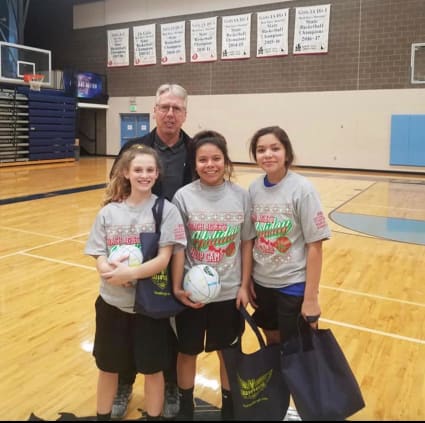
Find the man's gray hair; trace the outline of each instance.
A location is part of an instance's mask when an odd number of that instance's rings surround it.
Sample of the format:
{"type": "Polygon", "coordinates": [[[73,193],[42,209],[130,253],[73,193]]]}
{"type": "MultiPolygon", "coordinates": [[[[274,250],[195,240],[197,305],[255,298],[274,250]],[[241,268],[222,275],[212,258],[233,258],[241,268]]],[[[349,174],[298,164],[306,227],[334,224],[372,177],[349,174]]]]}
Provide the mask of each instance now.
{"type": "Polygon", "coordinates": [[[188,97],[186,89],[181,86],[177,84],[172,84],[168,83],[162,85],[157,89],[156,96],[156,104],[158,104],[160,99],[160,96],[165,93],[170,92],[174,95],[180,98],[184,101],[184,106],[186,109],[187,105],[187,97],[188,97]]]}

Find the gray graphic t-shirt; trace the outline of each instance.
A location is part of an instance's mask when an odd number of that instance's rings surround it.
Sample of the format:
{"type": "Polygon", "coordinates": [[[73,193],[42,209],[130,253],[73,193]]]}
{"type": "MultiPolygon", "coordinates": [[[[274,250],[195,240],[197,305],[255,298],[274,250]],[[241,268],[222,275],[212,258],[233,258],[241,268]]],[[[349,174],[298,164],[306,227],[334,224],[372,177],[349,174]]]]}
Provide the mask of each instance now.
{"type": "Polygon", "coordinates": [[[302,175],[289,171],[285,177],[276,185],[269,187],[264,186],[264,175],[258,178],[249,186],[249,192],[252,204],[252,219],[255,225],[257,236],[254,246],[253,255],[253,276],[255,281],[264,287],[279,288],[306,280],[305,270],[306,266],[306,244],[330,238],[331,234],[322,209],[318,193],[310,182],[302,175]]]}
{"type": "MultiPolygon", "coordinates": [[[[143,258],[141,255],[140,232],[155,232],[155,222],[151,210],[157,197],[153,194],[151,199],[140,206],[134,207],[128,205],[124,202],[115,202],[107,204],[98,212],[85,247],[85,254],[95,256],[104,256],[117,259],[125,253],[129,254],[128,265],[138,266],[143,258]]],[[[186,237],[181,216],[176,207],[165,199],[161,228],[161,236],[159,242],[159,247],[170,245],[186,247],[186,237]]],[[[133,313],[135,297],[135,287],[126,287],[111,285],[101,278],[100,285],[100,294],[107,303],[117,307],[123,311],[133,313]]]]}
{"type": "Polygon", "coordinates": [[[250,205],[248,192],[240,186],[227,181],[219,186],[207,186],[197,180],[178,190],[173,198],[173,202],[182,214],[187,237],[186,259],[185,266],[186,271],[196,264],[209,264],[219,273],[221,284],[221,291],[215,302],[234,299],[240,286],[241,278],[241,241],[254,238],[255,231],[250,218],[250,205]]]}

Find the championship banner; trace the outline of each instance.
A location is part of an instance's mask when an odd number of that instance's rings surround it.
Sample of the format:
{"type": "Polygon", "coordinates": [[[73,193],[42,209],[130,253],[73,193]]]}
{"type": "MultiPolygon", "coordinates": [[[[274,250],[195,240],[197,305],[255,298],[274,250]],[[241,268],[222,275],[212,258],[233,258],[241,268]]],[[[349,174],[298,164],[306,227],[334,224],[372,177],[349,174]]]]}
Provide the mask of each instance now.
{"type": "Polygon", "coordinates": [[[116,67],[129,66],[129,28],[122,28],[124,29],[107,30],[108,50],[107,67],[116,67]]]}
{"type": "Polygon", "coordinates": [[[276,10],[257,13],[257,57],[283,56],[288,54],[288,14],[289,9],[279,9],[281,10],[276,10]]]}
{"type": "Polygon", "coordinates": [[[250,58],[250,42],[251,20],[251,14],[242,14],[244,15],[224,16],[222,19],[222,49],[221,60],[240,59],[250,58]]]}
{"type": "Polygon", "coordinates": [[[161,24],[161,64],[165,65],[185,63],[186,62],[185,39],[185,21],[178,22],[167,24],[161,24]]]}
{"type": "Polygon", "coordinates": [[[200,62],[217,61],[217,17],[212,17],[203,19],[191,20],[191,62],[200,62]]]}
{"type": "Polygon", "coordinates": [[[155,24],[146,25],[133,27],[134,55],[134,66],[140,66],[156,64],[157,59],[156,54],[156,43],[155,24]]]}
{"type": "Polygon", "coordinates": [[[328,53],[329,22],[330,14],[330,4],[324,5],[302,7],[296,8],[293,54],[309,54],[328,53]]]}

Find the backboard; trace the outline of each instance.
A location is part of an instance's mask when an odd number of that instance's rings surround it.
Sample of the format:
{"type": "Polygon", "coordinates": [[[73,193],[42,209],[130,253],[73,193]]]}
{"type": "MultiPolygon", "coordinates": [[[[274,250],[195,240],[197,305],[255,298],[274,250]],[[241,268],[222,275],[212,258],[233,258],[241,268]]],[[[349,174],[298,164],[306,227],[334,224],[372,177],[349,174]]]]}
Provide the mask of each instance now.
{"type": "Polygon", "coordinates": [[[414,43],[411,47],[411,84],[425,84],[425,43],[414,43]]]}
{"type": "Polygon", "coordinates": [[[51,66],[51,51],[27,46],[0,41],[0,82],[20,84],[25,84],[24,77],[25,74],[40,74],[44,75],[42,86],[50,86],[52,77],[51,66]]]}

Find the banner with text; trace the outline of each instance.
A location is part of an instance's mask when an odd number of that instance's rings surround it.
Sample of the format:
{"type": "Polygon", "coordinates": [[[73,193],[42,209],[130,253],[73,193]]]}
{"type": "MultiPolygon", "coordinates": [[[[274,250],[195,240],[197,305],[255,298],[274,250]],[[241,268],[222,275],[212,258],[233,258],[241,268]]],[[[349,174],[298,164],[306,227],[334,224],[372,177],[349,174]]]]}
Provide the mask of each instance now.
{"type": "Polygon", "coordinates": [[[129,28],[120,29],[110,30],[107,31],[108,47],[107,67],[114,67],[129,66],[129,28]]]}
{"type": "Polygon", "coordinates": [[[161,24],[161,64],[165,65],[186,63],[185,35],[185,21],[176,22],[167,24],[161,24]]]}
{"type": "Polygon", "coordinates": [[[217,34],[217,17],[212,17],[203,19],[191,20],[191,62],[198,62],[217,61],[217,44],[216,40],[217,34]]]}
{"type": "Polygon", "coordinates": [[[289,9],[281,9],[257,13],[257,57],[283,56],[288,54],[288,21],[289,9]]]}
{"type": "Polygon", "coordinates": [[[156,64],[157,60],[156,53],[156,43],[155,24],[146,25],[133,27],[134,55],[134,66],[140,66],[156,64]]]}
{"type": "Polygon", "coordinates": [[[222,17],[222,46],[221,59],[225,60],[234,59],[250,58],[250,43],[251,21],[251,14],[244,14],[242,15],[226,16],[222,17]]]}
{"type": "Polygon", "coordinates": [[[330,12],[330,4],[324,5],[302,7],[296,8],[294,38],[293,54],[307,54],[328,53],[329,22],[330,12]]]}

